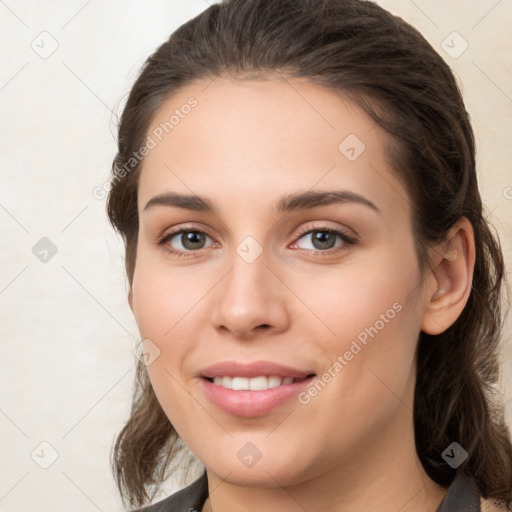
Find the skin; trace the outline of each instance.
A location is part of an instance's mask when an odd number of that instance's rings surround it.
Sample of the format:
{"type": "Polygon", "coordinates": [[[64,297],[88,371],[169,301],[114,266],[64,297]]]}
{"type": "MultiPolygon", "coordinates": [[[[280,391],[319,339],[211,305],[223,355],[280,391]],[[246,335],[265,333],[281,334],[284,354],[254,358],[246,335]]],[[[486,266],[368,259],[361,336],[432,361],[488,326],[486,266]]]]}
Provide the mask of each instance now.
{"type": "Polygon", "coordinates": [[[222,77],[189,85],[163,104],[153,119],[149,134],[193,95],[199,103],[144,159],[138,193],[140,222],[135,273],[129,301],[143,339],[148,339],[161,352],[147,368],[157,397],[180,436],[207,469],[210,494],[203,511],[248,511],[435,511],[446,492],[426,475],[415,450],[412,409],[415,378],[415,355],[419,332],[441,333],[457,319],[469,296],[474,260],[473,233],[469,221],[460,218],[444,243],[431,249],[431,270],[422,275],[415,250],[410,203],[406,190],[393,171],[387,156],[388,136],[343,96],[302,80],[283,80],[279,77],[263,80],[222,77]],[[205,395],[196,374],[212,363],[227,360],[251,361],[267,360],[323,374],[361,333],[397,302],[402,308],[307,405],[293,399],[261,417],[243,418],[220,411],[205,395]],[[355,201],[278,214],[272,209],[281,197],[300,191],[351,190],[376,204],[379,212],[355,201]],[[218,208],[217,214],[166,206],[144,207],[152,197],[170,191],[208,197],[218,208]],[[205,232],[204,247],[177,257],[166,248],[186,252],[179,234],[162,246],[156,243],[173,227],[205,232]],[[326,227],[341,230],[357,239],[353,246],[336,237],[336,248],[319,250],[305,228],[321,230],[326,227]],[[236,248],[248,235],[255,239],[263,251],[251,264],[236,253],[236,248]],[[337,147],[350,134],[356,134],[366,149],[352,162],[337,147]],[[236,454],[249,441],[261,452],[261,460],[247,468],[236,454]]]}

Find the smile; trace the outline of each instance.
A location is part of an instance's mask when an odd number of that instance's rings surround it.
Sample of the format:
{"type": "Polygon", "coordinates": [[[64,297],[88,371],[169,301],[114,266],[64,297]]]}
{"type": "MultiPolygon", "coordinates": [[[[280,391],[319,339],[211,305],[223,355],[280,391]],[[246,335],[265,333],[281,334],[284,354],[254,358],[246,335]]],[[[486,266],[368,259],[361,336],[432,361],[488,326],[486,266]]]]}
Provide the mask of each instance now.
{"type": "Polygon", "coordinates": [[[251,378],[238,376],[236,377],[225,376],[223,377],[217,377],[213,378],[213,383],[224,388],[234,390],[243,390],[260,391],[278,387],[278,386],[290,384],[304,380],[304,378],[298,379],[291,377],[269,376],[271,377],[263,376],[259,376],[251,378]]]}
{"type": "Polygon", "coordinates": [[[198,376],[207,399],[217,408],[230,415],[245,417],[253,417],[265,415],[290,402],[316,377],[315,373],[267,361],[259,361],[243,363],[239,361],[223,361],[202,370],[198,376]]]}

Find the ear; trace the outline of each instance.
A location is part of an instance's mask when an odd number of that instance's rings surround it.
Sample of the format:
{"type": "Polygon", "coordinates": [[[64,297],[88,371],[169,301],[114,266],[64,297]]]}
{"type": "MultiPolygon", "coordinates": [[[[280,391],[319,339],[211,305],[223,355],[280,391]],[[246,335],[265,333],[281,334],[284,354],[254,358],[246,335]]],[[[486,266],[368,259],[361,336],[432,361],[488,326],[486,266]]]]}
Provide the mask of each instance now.
{"type": "Polygon", "coordinates": [[[421,328],[427,334],[436,335],[442,333],[454,323],[463,311],[471,291],[475,259],[475,250],[474,233],[471,223],[466,217],[462,217],[452,226],[445,240],[435,248],[434,255],[431,259],[432,263],[432,277],[430,286],[426,286],[427,292],[425,308],[421,328]]]}

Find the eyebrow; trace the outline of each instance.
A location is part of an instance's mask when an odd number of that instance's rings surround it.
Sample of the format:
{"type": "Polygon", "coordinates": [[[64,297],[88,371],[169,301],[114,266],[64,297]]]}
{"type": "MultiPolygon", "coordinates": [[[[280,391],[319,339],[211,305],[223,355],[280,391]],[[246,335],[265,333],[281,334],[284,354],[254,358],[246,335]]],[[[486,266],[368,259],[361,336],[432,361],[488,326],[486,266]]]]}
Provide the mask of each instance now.
{"type": "MultiPolygon", "coordinates": [[[[299,210],[306,210],[321,206],[336,204],[341,204],[352,203],[364,205],[378,213],[381,213],[380,209],[370,200],[359,194],[346,190],[336,190],[334,191],[309,191],[291,194],[281,197],[274,207],[273,212],[277,214],[281,214],[299,210]]],[[[157,206],[174,207],[190,210],[218,214],[218,209],[211,200],[205,197],[171,192],[157,195],[150,199],[145,206],[143,211],[147,211],[157,206]]]]}

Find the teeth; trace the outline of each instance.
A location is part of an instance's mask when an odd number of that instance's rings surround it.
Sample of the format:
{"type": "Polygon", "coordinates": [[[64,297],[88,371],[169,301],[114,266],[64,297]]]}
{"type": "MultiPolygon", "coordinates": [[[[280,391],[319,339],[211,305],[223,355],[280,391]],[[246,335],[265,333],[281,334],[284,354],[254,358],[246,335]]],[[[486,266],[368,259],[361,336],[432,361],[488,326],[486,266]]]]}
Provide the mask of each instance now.
{"type": "Polygon", "coordinates": [[[281,385],[292,384],[295,378],[289,377],[269,376],[271,377],[264,376],[260,376],[252,378],[240,377],[231,377],[225,376],[223,377],[215,377],[213,380],[214,384],[219,385],[225,388],[235,390],[248,390],[259,391],[277,387],[281,385]]]}
{"type": "Polygon", "coordinates": [[[281,380],[283,380],[279,377],[269,377],[268,380],[268,387],[271,388],[277,387],[281,384],[281,380]]]}
{"type": "Polygon", "coordinates": [[[249,384],[250,383],[250,379],[242,377],[234,377],[232,380],[231,388],[234,390],[246,390],[250,389],[249,384]]]}
{"type": "Polygon", "coordinates": [[[248,381],[249,389],[255,391],[268,389],[269,385],[268,382],[268,378],[264,376],[260,376],[262,377],[250,378],[252,379],[247,379],[248,381]]]}

